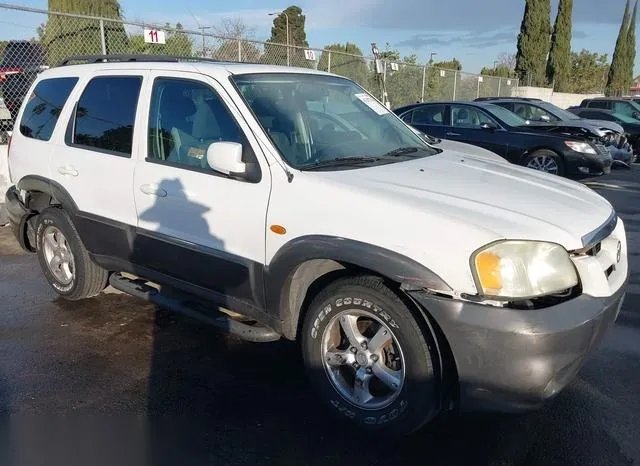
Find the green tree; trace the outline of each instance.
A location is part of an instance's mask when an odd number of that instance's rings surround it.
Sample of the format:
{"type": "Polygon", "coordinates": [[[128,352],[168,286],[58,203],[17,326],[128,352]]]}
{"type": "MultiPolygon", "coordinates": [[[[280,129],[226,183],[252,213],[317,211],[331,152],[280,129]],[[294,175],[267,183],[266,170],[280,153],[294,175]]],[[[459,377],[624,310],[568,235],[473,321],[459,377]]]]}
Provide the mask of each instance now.
{"type": "MultiPolygon", "coordinates": [[[[46,23],[42,28],[42,41],[47,53],[47,60],[50,65],[54,65],[64,58],[71,55],[102,54],[100,24],[98,20],[68,17],[50,14],[46,23]]],[[[122,53],[127,51],[129,47],[127,35],[124,28],[120,6],[118,0],[104,0],[100,1],[84,0],[48,0],[48,11],[80,14],[110,19],[115,21],[104,21],[105,43],[107,53],[122,53]]]]}
{"type": "Polygon", "coordinates": [[[306,38],[305,25],[306,18],[300,7],[294,5],[288,7],[281,13],[274,18],[270,39],[265,46],[265,53],[263,59],[267,64],[287,65],[287,56],[289,56],[290,66],[311,67],[310,61],[305,58],[304,52],[304,48],[309,46],[306,38]],[[288,27],[289,47],[287,47],[287,23],[288,27]]]}
{"type": "Polygon", "coordinates": [[[627,46],[628,50],[627,63],[627,86],[625,92],[626,93],[633,84],[634,78],[634,69],[636,57],[636,30],[637,20],[638,0],[636,1],[628,30],[627,46]]]}
{"type": "Polygon", "coordinates": [[[560,0],[556,19],[551,40],[551,47],[547,67],[547,81],[553,85],[555,91],[560,92],[566,92],[570,85],[569,77],[570,73],[571,47],[573,0],[560,0]]]}
{"type": "Polygon", "coordinates": [[[525,8],[517,43],[516,72],[521,79],[522,84],[538,86],[545,84],[545,69],[547,57],[549,50],[550,18],[550,0],[526,0],[525,8]]]}
{"type": "Polygon", "coordinates": [[[453,58],[452,60],[436,62],[431,65],[431,66],[435,68],[449,70],[462,71],[462,65],[460,61],[456,58],[453,58]]]}
{"type": "Polygon", "coordinates": [[[159,28],[165,30],[166,41],[165,44],[146,43],[142,34],[132,35],[129,39],[129,51],[133,54],[168,55],[183,56],[189,57],[193,55],[193,45],[192,41],[184,31],[183,26],[178,22],[174,29],[167,22],[163,28],[159,28]]]}
{"type": "Polygon", "coordinates": [[[480,74],[484,76],[490,76],[506,78],[510,78],[515,77],[515,72],[503,64],[499,64],[492,68],[487,67],[483,67],[480,74]]]}
{"type": "Polygon", "coordinates": [[[386,85],[389,101],[395,107],[410,104],[420,101],[422,96],[422,85],[423,81],[424,67],[418,64],[416,54],[403,57],[400,61],[387,62],[386,77],[386,85]],[[390,65],[394,62],[395,66],[390,65]]]}
{"type": "Polygon", "coordinates": [[[629,0],[627,0],[624,12],[623,17],[615,47],[611,65],[608,76],[605,92],[608,96],[617,96],[622,95],[628,91],[630,86],[628,75],[629,63],[629,49],[628,45],[629,25],[630,20],[629,15],[630,5],[629,0]]]}
{"type": "Polygon", "coordinates": [[[255,44],[242,39],[228,39],[220,42],[213,55],[213,58],[217,60],[250,63],[257,63],[261,61],[262,54],[255,44]]]}
{"type": "Polygon", "coordinates": [[[577,93],[601,93],[605,85],[607,74],[609,70],[608,55],[604,54],[593,53],[584,49],[578,53],[574,52],[571,55],[571,67],[570,71],[568,92],[577,93]]]}
{"type": "Polygon", "coordinates": [[[365,87],[369,82],[369,71],[362,52],[356,44],[347,42],[345,45],[337,43],[326,46],[319,59],[318,66],[318,70],[329,71],[344,76],[355,81],[365,87]]]}
{"type": "Polygon", "coordinates": [[[462,64],[456,57],[451,60],[441,61],[432,63],[427,70],[427,74],[425,94],[425,100],[449,100],[454,98],[454,86],[458,79],[459,71],[462,71],[462,64]]]}

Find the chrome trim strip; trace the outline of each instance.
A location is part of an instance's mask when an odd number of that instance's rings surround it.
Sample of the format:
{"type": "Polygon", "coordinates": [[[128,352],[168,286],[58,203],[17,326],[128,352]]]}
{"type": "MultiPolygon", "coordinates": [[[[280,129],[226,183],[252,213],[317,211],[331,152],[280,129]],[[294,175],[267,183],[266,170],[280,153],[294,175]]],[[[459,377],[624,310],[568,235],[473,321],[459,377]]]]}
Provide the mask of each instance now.
{"type": "Polygon", "coordinates": [[[615,229],[617,225],[618,217],[614,210],[604,224],[599,227],[593,231],[587,234],[582,237],[582,243],[584,248],[588,249],[594,246],[610,235],[615,229]]]}

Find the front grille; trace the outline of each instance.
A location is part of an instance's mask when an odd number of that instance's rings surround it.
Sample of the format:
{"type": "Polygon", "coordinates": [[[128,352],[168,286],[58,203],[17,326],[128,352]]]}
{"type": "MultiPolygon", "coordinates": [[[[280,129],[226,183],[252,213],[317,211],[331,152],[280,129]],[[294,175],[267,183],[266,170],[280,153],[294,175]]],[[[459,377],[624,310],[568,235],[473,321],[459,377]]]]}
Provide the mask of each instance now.
{"type": "Polygon", "coordinates": [[[611,155],[611,153],[610,148],[602,144],[596,144],[595,147],[596,145],[597,152],[601,155],[605,157],[610,157],[611,155]]]}

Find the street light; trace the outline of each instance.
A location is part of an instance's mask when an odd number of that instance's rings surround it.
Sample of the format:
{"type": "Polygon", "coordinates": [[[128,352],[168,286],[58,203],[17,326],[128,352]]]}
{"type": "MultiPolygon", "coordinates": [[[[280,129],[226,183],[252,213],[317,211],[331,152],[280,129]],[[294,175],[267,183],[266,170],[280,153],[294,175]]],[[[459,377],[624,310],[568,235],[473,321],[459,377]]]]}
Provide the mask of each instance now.
{"type": "Polygon", "coordinates": [[[289,28],[289,19],[288,14],[284,11],[280,11],[282,12],[276,12],[270,13],[267,15],[272,16],[279,16],[277,15],[282,14],[285,16],[286,20],[286,34],[287,56],[287,66],[290,66],[290,49],[289,28]]]}
{"type": "Polygon", "coordinates": [[[439,53],[436,52],[432,52],[431,51],[430,56],[429,64],[432,64],[433,62],[433,57],[439,53]]]}

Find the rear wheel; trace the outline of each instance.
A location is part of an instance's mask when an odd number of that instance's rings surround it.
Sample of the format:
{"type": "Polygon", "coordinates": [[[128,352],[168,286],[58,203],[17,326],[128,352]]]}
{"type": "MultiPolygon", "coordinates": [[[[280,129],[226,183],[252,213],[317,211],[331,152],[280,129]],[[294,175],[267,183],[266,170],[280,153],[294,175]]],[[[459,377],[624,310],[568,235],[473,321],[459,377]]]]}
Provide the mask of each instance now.
{"type": "Polygon", "coordinates": [[[98,295],[107,285],[108,273],[92,261],[68,215],[61,208],[46,208],[38,216],[36,232],[37,255],[43,272],[49,283],[57,293],[69,300],[78,300],[98,295]]]}
{"type": "Polygon", "coordinates": [[[428,329],[417,320],[407,305],[378,277],[352,277],[338,280],[330,285],[314,299],[305,318],[303,334],[303,356],[313,386],[334,412],[366,428],[397,434],[411,433],[433,418],[439,408],[439,380],[433,338],[428,329]]]}
{"type": "Polygon", "coordinates": [[[546,149],[542,149],[531,154],[525,161],[525,166],[532,169],[560,176],[564,175],[564,165],[562,160],[555,152],[546,149]]]}

